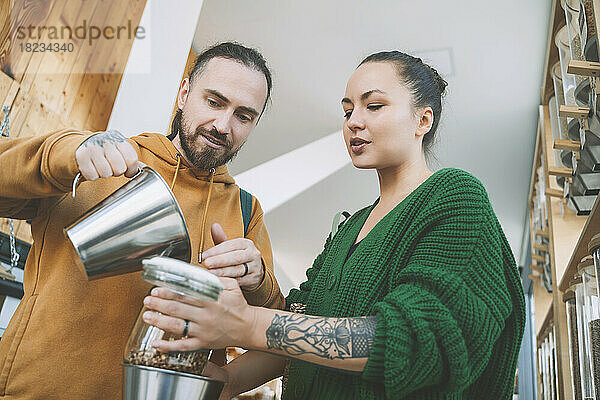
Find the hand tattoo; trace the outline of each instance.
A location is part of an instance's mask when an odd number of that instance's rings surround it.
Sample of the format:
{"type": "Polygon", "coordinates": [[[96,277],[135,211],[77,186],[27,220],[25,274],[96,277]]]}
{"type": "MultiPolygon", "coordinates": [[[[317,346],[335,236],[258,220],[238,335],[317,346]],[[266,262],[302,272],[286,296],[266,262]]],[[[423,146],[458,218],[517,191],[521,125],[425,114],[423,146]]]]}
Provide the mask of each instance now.
{"type": "Polygon", "coordinates": [[[117,143],[126,141],[126,138],[119,132],[115,130],[108,130],[110,131],[103,132],[92,136],[83,142],[82,145],[84,147],[95,145],[102,147],[107,143],[117,143]]]}
{"type": "Polygon", "coordinates": [[[304,315],[292,314],[280,315],[276,314],[266,332],[267,348],[281,350],[291,355],[311,354],[330,359],[362,358],[369,356],[375,334],[377,322],[376,317],[336,318],[313,317],[304,315]]]}

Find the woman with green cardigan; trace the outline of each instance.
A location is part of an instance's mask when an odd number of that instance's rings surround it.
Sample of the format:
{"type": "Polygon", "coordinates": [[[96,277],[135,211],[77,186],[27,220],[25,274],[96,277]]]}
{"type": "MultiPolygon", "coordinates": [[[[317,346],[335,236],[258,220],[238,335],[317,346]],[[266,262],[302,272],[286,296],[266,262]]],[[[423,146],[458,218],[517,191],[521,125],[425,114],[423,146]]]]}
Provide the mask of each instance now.
{"type": "MultiPolygon", "coordinates": [[[[199,301],[156,288],[144,302],[151,310],[144,315],[146,322],[179,335],[185,330],[189,337],[178,341],[157,341],[154,346],[163,351],[237,346],[251,350],[221,369],[210,364],[205,374],[228,382],[220,399],[228,399],[285,373],[287,381],[283,399],[511,399],[518,354],[525,322],[524,297],[514,257],[482,184],[469,173],[456,169],[429,170],[424,156],[433,140],[442,111],[441,100],[446,83],[433,68],[404,53],[393,51],[373,54],[364,60],[349,79],[342,105],[344,112],[343,136],[354,167],[377,170],[381,196],[372,204],[355,213],[327,238],[324,249],[307,272],[307,280],[288,294],[285,311],[248,306],[235,279],[221,278],[226,288],[216,303],[199,301]]],[[[245,271],[244,263],[261,258],[257,251],[241,251],[243,239],[224,240],[217,223],[213,227],[216,246],[203,253],[204,265],[217,275],[235,258],[240,279],[245,271]]]]}

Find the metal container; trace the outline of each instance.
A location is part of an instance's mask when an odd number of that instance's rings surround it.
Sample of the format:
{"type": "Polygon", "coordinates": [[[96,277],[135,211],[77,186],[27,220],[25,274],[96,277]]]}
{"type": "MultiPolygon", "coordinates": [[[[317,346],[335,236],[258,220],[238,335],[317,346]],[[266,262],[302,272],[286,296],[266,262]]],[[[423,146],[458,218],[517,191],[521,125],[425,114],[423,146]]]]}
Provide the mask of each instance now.
{"type": "Polygon", "coordinates": [[[123,369],[125,386],[123,392],[123,400],[218,400],[225,383],[205,377],[144,366],[124,364],[123,369]]]}
{"type": "Polygon", "coordinates": [[[161,176],[149,167],[144,167],[137,175],[65,229],[66,234],[72,243],[82,262],[88,279],[93,279],[136,271],[142,268],[141,260],[157,256],[165,256],[189,262],[191,255],[191,248],[189,236],[183,214],[170,188],[161,176]]]}

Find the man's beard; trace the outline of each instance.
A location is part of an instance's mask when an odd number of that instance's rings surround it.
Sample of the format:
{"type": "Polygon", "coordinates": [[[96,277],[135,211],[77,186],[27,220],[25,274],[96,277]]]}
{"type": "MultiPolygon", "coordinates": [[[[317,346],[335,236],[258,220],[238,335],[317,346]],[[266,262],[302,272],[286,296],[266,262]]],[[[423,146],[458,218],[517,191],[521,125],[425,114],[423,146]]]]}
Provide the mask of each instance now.
{"type": "Polygon", "coordinates": [[[181,146],[187,160],[193,164],[196,168],[203,170],[208,170],[218,167],[227,163],[233,159],[244,144],[243,142],[239,147],[234,149],[233,144],[227,134],[222,134],[215,129],[210,131],[200,126],[193,131],[182,111],[181,116],[181,121],[179,133],[181,146]],[[214,137],[224,143],[224,147],[220,149],[214,149],[205,144],[202,148],[198,148],[198,138],[202,135],[209,135],[214,137]]]}

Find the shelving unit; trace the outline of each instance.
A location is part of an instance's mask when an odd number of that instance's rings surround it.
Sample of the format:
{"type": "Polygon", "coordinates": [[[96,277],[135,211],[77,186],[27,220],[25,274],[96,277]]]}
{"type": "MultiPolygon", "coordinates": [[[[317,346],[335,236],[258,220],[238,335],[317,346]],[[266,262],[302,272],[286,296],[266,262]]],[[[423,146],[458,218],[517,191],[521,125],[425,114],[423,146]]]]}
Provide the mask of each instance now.
{"type": "MultiPolygon", "coordinates": [[[[600,197],[597,196],[592,210],[589,216],[579,216],[567,207],[562,188],[557,182],[556,177],[570,178],[572,170],[556,164],[554,153],[555,149],[575,150],[579,143],[574,141],[562,140],[554,140],[552,132],[549,102],[554,93],[552,77],[552,67],[559,59],[558,50],[554,43],[555,34],[565,25],[565,15],[559,0],[553,0],[545,63],[534,158],[532,168],[529,201],[530,233],[532,264],[533,298],[535,317],[535,331],[538,347],[552,329],[556,341],[557,399],[573,399],[569,358],[567,322],[563,295],[575,273],[579,262],[587,253],[587,245],[592,236],[600,231],[600,197]],[[538,170],[542,166],[545,185],[543,194],[546,204],[547,227],[541,230],[537,229],[534,224],[534,200],[537,194],[538,170]],[[552,286],[550,293],[542,283],[544,269],[542,265],[546,259],[542,253],[547,253],[550,260],[552,286]],[[540,238],[547,238],[548,244],[541,244],[540,238]]],[[[542,393],[540,373],[538,373],[538,394],[542,393]]],[[[585,110],[578,110],[579,114],[585,110]]]]}

